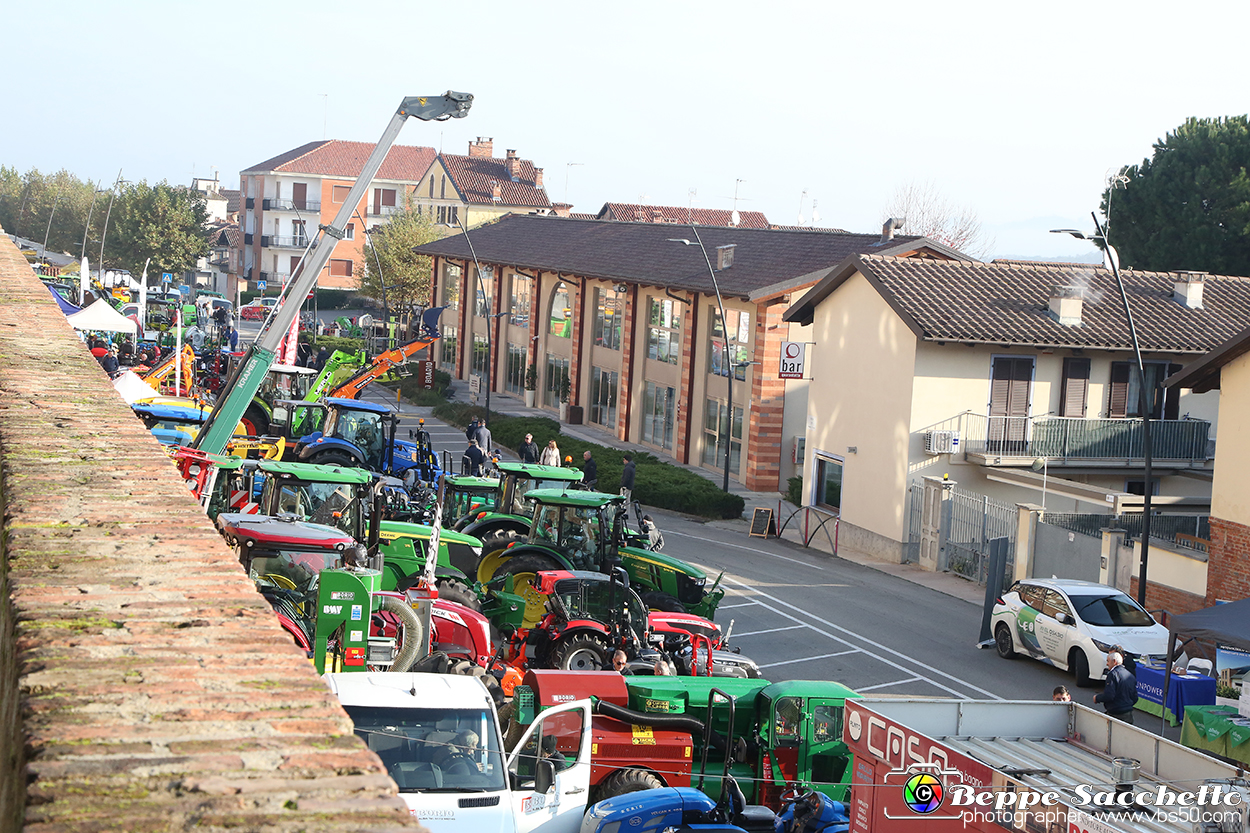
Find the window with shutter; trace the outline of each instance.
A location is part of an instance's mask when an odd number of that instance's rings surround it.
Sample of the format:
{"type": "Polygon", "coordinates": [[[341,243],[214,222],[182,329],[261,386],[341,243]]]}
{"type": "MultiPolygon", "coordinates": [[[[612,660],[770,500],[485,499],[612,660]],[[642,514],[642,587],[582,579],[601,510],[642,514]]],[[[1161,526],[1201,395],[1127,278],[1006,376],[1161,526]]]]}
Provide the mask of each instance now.
{"type": "Polygon", "coordinates": [[[1007,357],[993,358],[988,433],[989,447],[993,454],[1022,454],[1027,434],[1027,424],[1031,383],[1033,372],[1033,357],[1007,357]]]}
{"type": "Polygon", "coordinates": [[[1088,357],[1064,357],[1063,373],[1059,416],[1081,418],[1086,416],[1088,389],[1091,361],[1088,357]]]}
{"type": "Polygon", "coordinates": [[[1127,407],[1130,372],[1130,364],[1126,362],[1112,362],[1109,389],[1108,418],[1124,418],[1128,416],[1127,407]]]}

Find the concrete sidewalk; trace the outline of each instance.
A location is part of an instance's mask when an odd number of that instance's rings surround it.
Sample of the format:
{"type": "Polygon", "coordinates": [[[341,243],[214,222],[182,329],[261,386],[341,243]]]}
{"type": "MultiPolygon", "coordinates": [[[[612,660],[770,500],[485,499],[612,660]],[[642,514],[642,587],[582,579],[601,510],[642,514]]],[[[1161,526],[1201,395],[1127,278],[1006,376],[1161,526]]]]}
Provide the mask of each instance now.
{"type": "MultiPolygon", "coordinates": [[[[835,523],[830,521],[824,529],[811,535],[808,549],[874,569],[976,605],[984,603],[984,587],[951,574],[926,571],[913,564],[901,564],[882,561],[838,542],[835,523]]],[[[749,520],[756,508],[771,509],[779,527],[783,527],[781,547],[803,547],[803,526],[805,510],[797,508],[778,493],[749,492],[731,478],[729,491],[745,499],[744,517],[740,519],[703,521],[709,525],[748,536],[749,520]]],[[[620,441],[613,435],[582,425],[560,424],[560,433],[586,442],[618,449],[654,454],[654,450],[635,444],[620,441]]],[[[491,412],[510,416],[540,417],[558,420],[550,411],[538,408],[527,408],[522,400],[507,394],[491,392],[491,412]]],[[[433,408],[418,406],[406,401],[400,406],[401,428],[415,427],[417,418],[423,418],[430,424],[446,425],[432,415],[433,408]]],[[[701,476],[719,486],[723,483],[723,474],[665,458],[668,463],[701,476]]],[[[380,386],[369,386],[361,397],[395,406],[396,400],[389,390],[380,386]]],[[[463,380],[453,380],[450,389],[456,402],[470,402],[469,384],[463,380]]],[[[811,511],[810,527],[813,531],[825,516],[811,511]]],[[[500,448],[510,459],[518,457],[514,449],[500,448]]],[[[663,514],[669,511],[661,508],[654,511],[663,514]]],[[[764,546],[763,539],[752,539],[764,546]]],[[[484,398],[479,397],[479,404],[484,406],[484,398]]],[[[540,437],[535,441],[544,444],[540,437]]]]}

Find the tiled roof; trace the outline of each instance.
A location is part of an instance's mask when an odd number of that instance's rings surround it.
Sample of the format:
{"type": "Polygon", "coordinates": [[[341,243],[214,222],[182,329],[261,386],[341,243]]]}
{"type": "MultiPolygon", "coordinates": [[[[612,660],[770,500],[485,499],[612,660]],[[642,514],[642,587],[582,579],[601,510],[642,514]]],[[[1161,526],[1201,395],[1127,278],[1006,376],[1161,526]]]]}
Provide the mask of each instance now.
{"type": "MultiPolygon", "coordinates": [[[[306,144],[246,169],[243,173],[275,172],[318,175],[330,177],[353,178],[358,176],[377,143],[324,140],[306,144]]],[[[393,145],[374,179],[416,183],[421,179],[437,155],[437,150],[427,147],[393,145]]]]}
{"type": "MultiPolygon", "coordinates": [[[[522,268],[706,292],[714,291],[707,265],[697,247],[668,242],[670,238],[695,238],[690,226],[577,219],[511,214],[493,223],[470,230],[469,234],[479,260],[522,268]]],[[[883,245],[878,234],[833,235],[707,226],[698,229],[714,265],[718,246],[736,244],[733,266],[716,273],[724,294],[756,299],[813,283],[850,255],[880,248],[900,255],[924,247],[939,256],[956,256],[952,251],[921,237],[898,237],[883,245]]],[[[459,259],[471,257],[463,233],[417,247],[417,252],[459,259]]]]}
{"type": "MultiPolygon", "coordinates": [[[[732,226],[732,211],[727,209],[694,208],[618,203],[605,203],[596,218],[629,222],[662,222],[687,225],[692,222],[701,226],[732,226]],[[658,211],[659,219],[655,218],[658,211]]],[[[756,211],[740,211],[737,227],[768,229],[769,224],[764,214],[756,211]]]]}
{"type": "Polygon", "coordinates": [[[242,207],[242,190],[222,189],[219,192],[221,196],[225,198],[227,202],[227,214],[240,211],[242,207]]]}
{"type": "Polygon", "coordinates": [[[798,231],[813,233],[822,233],[843,234],[850,233],[845,230],[836,228],[831,228],[804,226],[780,225],[773,224],[769,227],[775,230],[798,231]]]}
{"type": "MultiPolygon", "coordinates": [[[[874,255],[861,255],[850,259],[787,311],[786,320],[810,322],[814,305],[859,270],[922,340],[1045,347],[1129,350],[1131,343],[1119,293],[1112,273],[1098,266],[1065,264],[1005,264],[911,259],[874,255]],[[1080,327],[1060,324],[1049,312],[1049,301],[1056,286],[1080,286],[1084,292],[1080,327]]],[[[1178,353],[1204,353],[1239,333],[1250,319],[1250,278],[1207,276],[1201,309],[1188,309],[1173,298],[1173,286],[1179,276],[1169,273],[1122,271],[1122,275],[1142,350],[1178,353]]]]}
{"type": "Polygon", "coordinates": [[[551,204],[543,188],[536,186],[537,175],[535,167],[530,160],[520,160],[520,174],[517,181],[511,181],[505,159],[443,154],[440,157],[461,197],[469,204],[550,208],[551,204]],[[492,185],[495,181],[501,185],[501,199],[497,203],[493,199],[492,185]]]}
{"type": "Polygon", "coordinates": [[[211,240],[212,247],[227,247],[233,249],[239,249],[243,247],[244,238],[240,228],[237,224],[228,224],[214,230],[211,240]]]}
{"type": "Polygon", "coordinates": [[[593,214],[576,212],[571,212],[568,216],[573,219],[589,220],[593,220],[597,219],[597,216],[593,214]]]}

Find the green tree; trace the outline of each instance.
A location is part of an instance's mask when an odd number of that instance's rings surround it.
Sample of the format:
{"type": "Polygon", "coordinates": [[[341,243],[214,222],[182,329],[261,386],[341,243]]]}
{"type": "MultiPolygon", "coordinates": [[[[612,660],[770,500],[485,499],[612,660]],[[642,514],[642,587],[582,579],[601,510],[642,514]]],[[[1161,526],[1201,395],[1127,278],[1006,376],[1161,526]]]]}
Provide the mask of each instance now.
{"type": "Polygon", "coordinates": [[[1123,171],[1102,195],[1102,210],[1108,221],[1107,237],[1117,249],[1124,265],[1137,269],[1156,271],[1193,270],[1219,274],[1250,275],[1250,178],[1246,175],[1250,160],[1250,123],[1246,116],[1209,119],[1191,118],[1154,145],[1152,157],[1123,171]]]}
{"type": "Polygon", "coordinates": [[[414,305],[424,305],[429,301],[432,275],[432,258],[414,253],[412,248],[447,236],[450,230],[435,223],[433,217],[419,212],[410,198],[401,210],[391,216],[385,224],[370,232],[362,256],[363,263],[356,263],[361,293],[379,302],[385,301],[391,312],[406,315],[414,305]]]}
{"type": "Polygon", "coordinates": [[[136,277],[141,273],[147,259],[152,258],[148,274],[166,272],[178,273],[194,268],[197,258],[208,254],[210,248],[205,224],[208,218],[204,195],[186,188],[171,185],[164,181],[150,187],[145,181],[128,186],[118,197],[113,209],[105,246],[106,266],[129,269],[136,277]]]}

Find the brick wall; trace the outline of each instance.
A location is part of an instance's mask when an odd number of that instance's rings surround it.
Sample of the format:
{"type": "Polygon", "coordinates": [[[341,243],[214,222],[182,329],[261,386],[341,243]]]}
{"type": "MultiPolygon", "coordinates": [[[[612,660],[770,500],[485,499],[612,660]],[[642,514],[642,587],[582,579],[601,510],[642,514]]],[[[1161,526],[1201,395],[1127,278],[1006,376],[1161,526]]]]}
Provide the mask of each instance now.
{"type": "Polygon", "coordinates": [[[691,292],[690,303],[682,304],[682,335],[681,374],[677,398],[675,425],[676,438],[674,457],[678,462],[688,463],[699,458],[691,455],[697,442],[697,420],[703,413],[703,403],[694,401],[695,350],[699,336],[697,323],[700,294],[691,292]]]}
{"type": "Polygon", "coordinates": [[[1235,601],[1250,597],[1250,527],[1216,517],[1210,517],[1211,535],[1208,551],[1208,577],[1206,602],[1208,606],[1213,605],[1219,600],[1235,601]]]}
{"type": "Polygon", "coordinates": [[[756,320],[754,360],[760,363],[753,366],[747,444],[747,465],[744,485],[752,491],[769,492],[779,491],[785,394],[785,382],[777,378],[780,358],[780,346],[786,331],[782,326],[782,315],[788,305],[759,303],[755,316],[756,320]]]}
{"type": "Polygon", "coordinates": [[[169,460],[119,397],[14,246],[3,236],[0,240],[0,499],[3,503],[3,607],[0,611],[0,707],[3,771],[0,780],[0,830],[41,830],[357,830],[422,829],[407,814],[380,762],[351,732],[351,724],[293,644],[182,484],[169,460]]]}
{"type": "MultiPolygon", "coordinates": [[[[1177,615],[1194,611],[1208,606],[1205,599],[1201,596],[1148,580],[1145,607],[1151,611],[1166,611],[1170,615],[1177,615]]],[[[1137,600],[1139,582],[1137,576],[1132,576],[1130,582],[1130,589],[1128,595],[1137,600]]]]}

